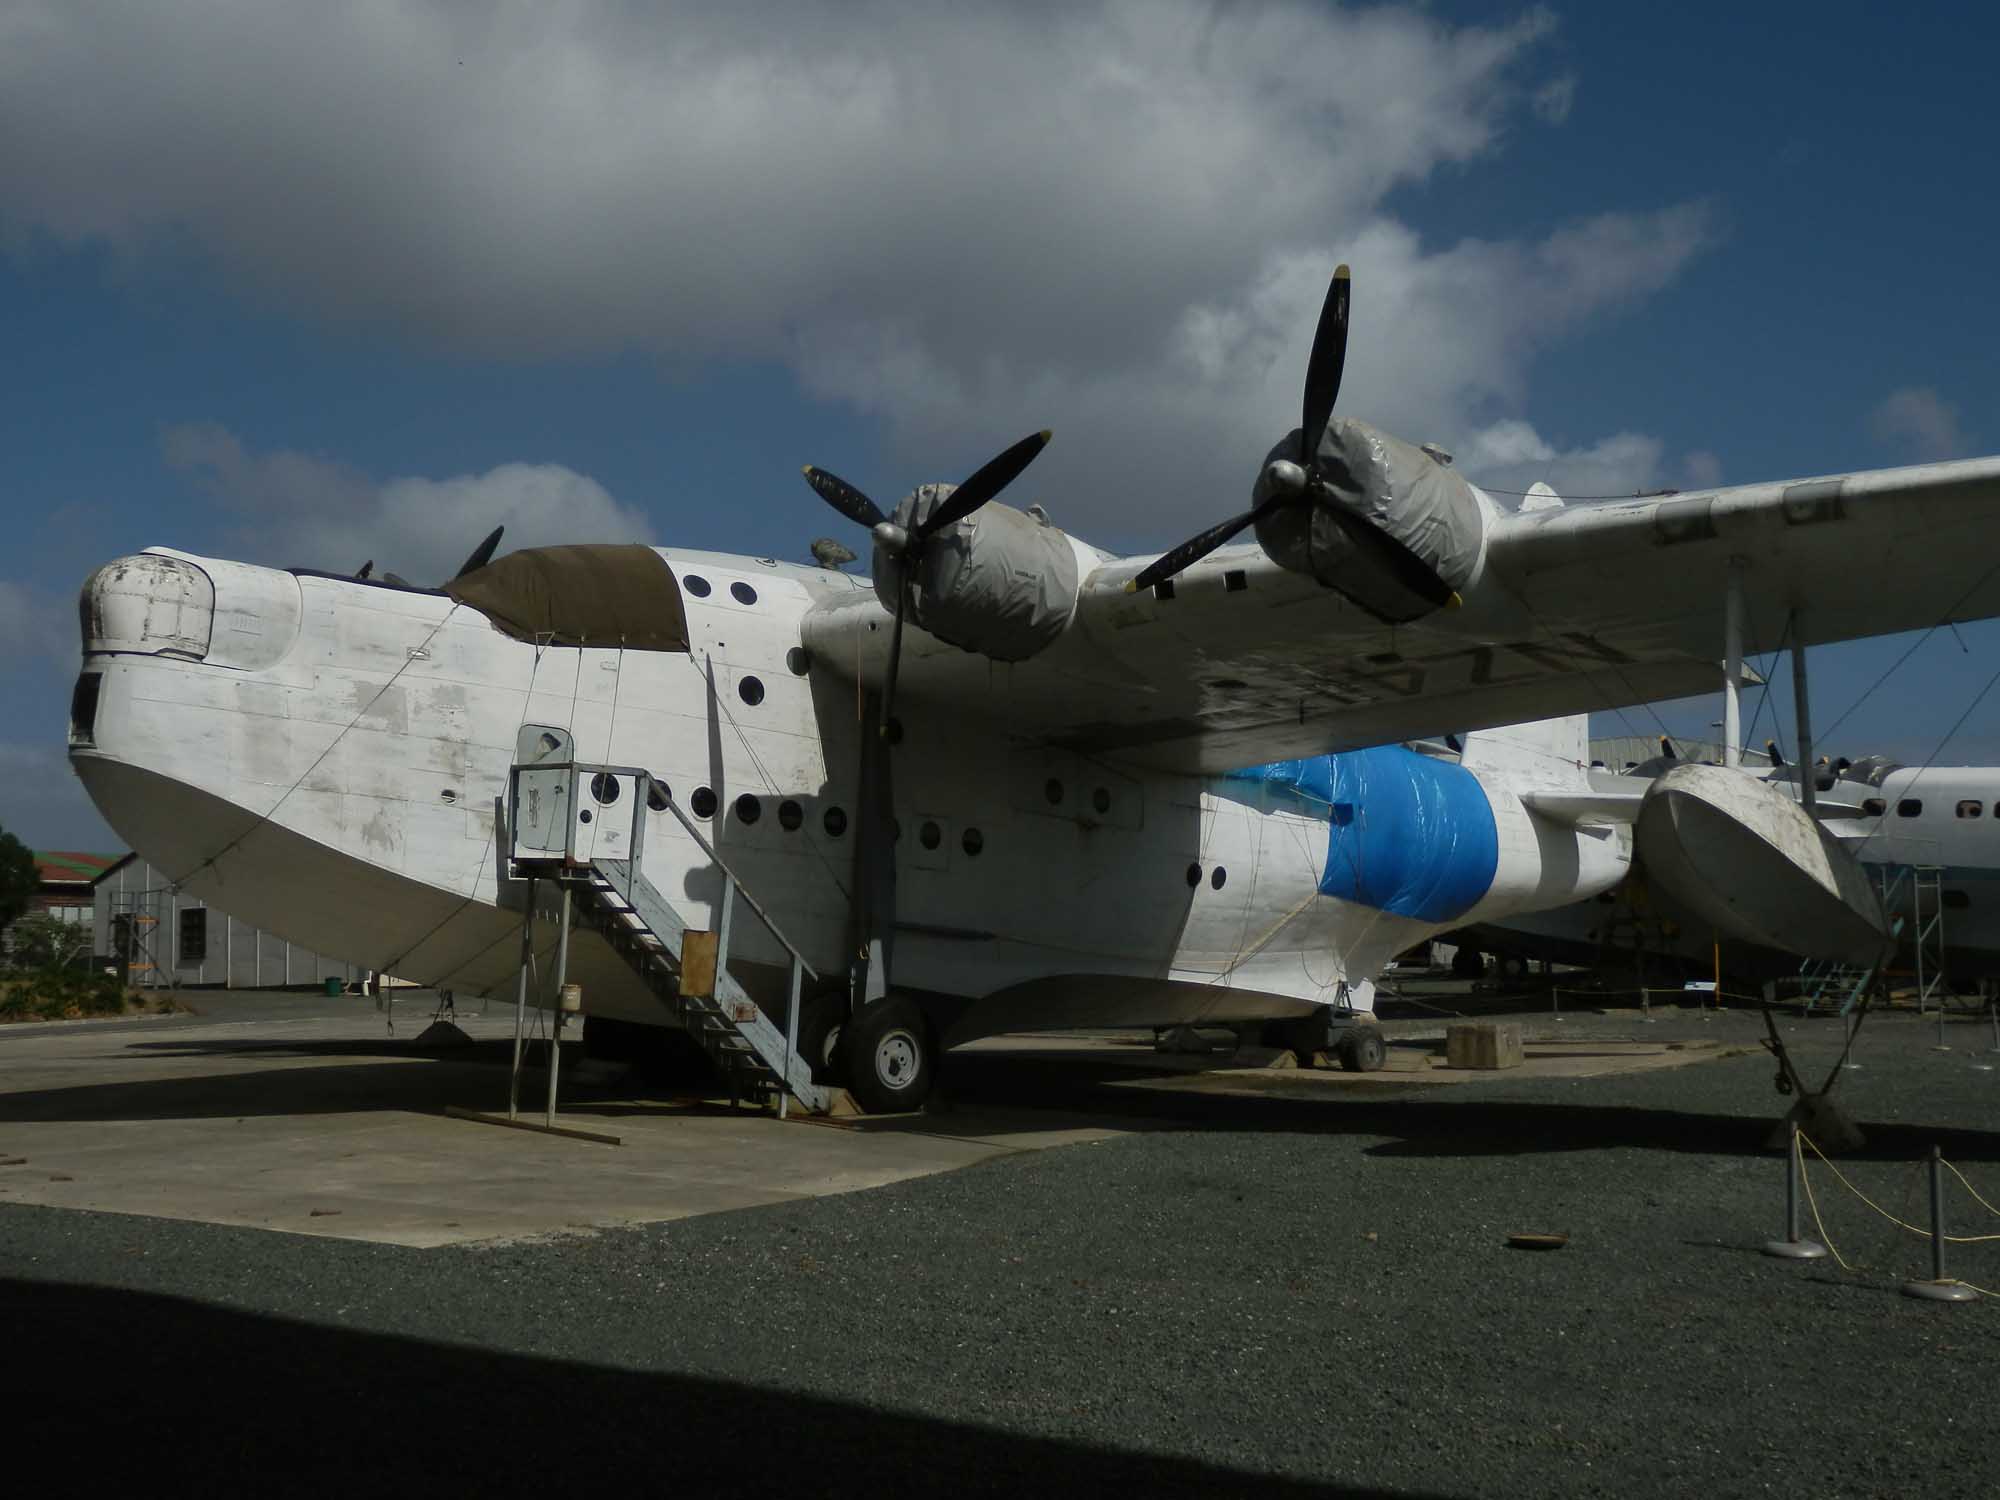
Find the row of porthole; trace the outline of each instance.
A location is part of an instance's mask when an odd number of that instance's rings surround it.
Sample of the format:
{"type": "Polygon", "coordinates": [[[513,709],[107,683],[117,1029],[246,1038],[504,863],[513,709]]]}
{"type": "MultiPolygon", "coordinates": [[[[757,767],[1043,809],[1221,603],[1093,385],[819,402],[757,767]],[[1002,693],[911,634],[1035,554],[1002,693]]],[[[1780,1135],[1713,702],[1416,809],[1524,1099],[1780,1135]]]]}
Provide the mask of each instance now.
{"type": "MultiPolygon", "coordinates": [[[[714,817],[720,803],[713,789],[700,785],[689,798],[690,812],[705,820],[714,817]]],[[[748,826],[761,820],[764,804],[755,794],[745,793],[736,797],[733,807],[738,822],[748,826]]],[[[617,778],[600,772],[590,783],[591,794],[601,805],[615,804],[621,792],[617,778]]],[[[778,803],[777,818],[784,831],[797,831],[804,822],[804,809],[797,800],[783,799],[778,803]]],[[[836,805],[827,807],[821,822],[828,837],[843,837],[849,823],[844,809],[836,805]]],[[[939,848],[944,837],[940,824],[928,819],[919,827],[918,840],[927,851],[939,848]]],[[[981,830],[969,826],[961,835],[961,847],[968,856],[976,857],[983,852],[984,842],[981,830]]],[[[655,813],[667,810],[671,791],[657,780],[649,786],[648,805],[655,813]]],[[[894,838],[901,840],[900,821],[895,825],[894,838]]]]}
{"type": "MultiPolygon", "coordinates": [[[[1186,883],[1191,889],[1198,887],[1202,879],[1202,868],[1199,862],[1191,862],[1186,871],[1186,883]]],[[[1225,867],[1218,865],[1212,869],[1209,879],[1211,887],[1218,891],[1223,888],[1227,880],[1227,872],[1225,867]]]]}
{"type": "MultiPolygon", "coordinates": [[[[686,574],[681,577],[682,588],[697,598],[706,598],[713,592],[710,583],[700,575],[686,574]]],[[[738,602],[746,606],[756,604],[758,597],[756,590],[748,583],[737,581],[730,584],[730,594],[738,602]]]]}

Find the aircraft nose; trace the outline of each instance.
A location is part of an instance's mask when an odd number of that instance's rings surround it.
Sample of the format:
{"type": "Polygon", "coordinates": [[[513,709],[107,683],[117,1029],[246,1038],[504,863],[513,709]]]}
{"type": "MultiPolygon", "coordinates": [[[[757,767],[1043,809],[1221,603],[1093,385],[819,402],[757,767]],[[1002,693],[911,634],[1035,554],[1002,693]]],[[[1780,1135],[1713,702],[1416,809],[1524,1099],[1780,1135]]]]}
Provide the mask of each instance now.
{"type": "Polygon", "coordinates": [[[138,655],[176,658],[251,672],[275,666],[291,648],[300,634],[303,612],[299,578],[288,572],[243,563],[151,550],[117,559],[97,569],[85,583],[79,604],[85,656],[138,655]]]}

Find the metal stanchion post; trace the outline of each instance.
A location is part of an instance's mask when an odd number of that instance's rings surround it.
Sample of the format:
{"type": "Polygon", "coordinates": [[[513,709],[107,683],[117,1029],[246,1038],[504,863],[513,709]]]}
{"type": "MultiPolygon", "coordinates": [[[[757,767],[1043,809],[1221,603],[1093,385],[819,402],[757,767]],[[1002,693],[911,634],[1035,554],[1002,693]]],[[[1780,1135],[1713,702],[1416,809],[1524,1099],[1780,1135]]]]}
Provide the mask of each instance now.
{"type": "Polygon", "coordinates": [[[545,1125],[552,1128],[555,1123],[558,1083],[561,1031],[563,1019],[563,993],[566,981],[572,906],[572,889],[565,881],[562,887],[562,900],[557,954],[556,1003],[552,1011],[548,1044],[548,1080],[545,1113],[545,1125]]]}
{"type": "Polygon", "coordinates": [[[1935,1144],[1930,1152],[1929,1173],[1931,1208],[1931,1244],[1932,1278],[1927,1281],[1906,1281],[1901,1288],[1905,1295],[1926,1300],[1961,1302],[1974,1300],[1978,1294],[1963,1283],[1946,1278],[1944,1267],[1945,1229],[1943,1219],[1943,1196],[1941,1151],[1935,1144]]]}
{"type": "Polygon", "coordinates": [[[1802,1170],[1800,1133],[1795,1123],[1789,1133],[1785,1187],[1785,1239],[1766,1242],[1763,1248],[1765,1255],[1794,1260],[1817,1260],[1828,1255],[1827,1247],[1816,1241],[1801,1238],[1799,1212],[1800,1174],[1802,1170]]]}
{"type": "Polygon", "coordinates": [[[520,969],[518,978],[512,1058],[509,1083],[508,1119],[514,1119],[518,1117],[519,1086],[523,1054],[528,977],[533,955],[533,927],[536,880],[531,876],[528,881],[524,914],[520,969]]]}
{"type": "Polygon", "coordinates": [[[1841,1066],[1843,1070],[1858,1070],[1863,1066],[1853,1059],[1852,1051],[1858,1030],[1858,1021],[1854,1011],[1849,1010],[1844,1017],[1845,1045],[1841,1066]]]}

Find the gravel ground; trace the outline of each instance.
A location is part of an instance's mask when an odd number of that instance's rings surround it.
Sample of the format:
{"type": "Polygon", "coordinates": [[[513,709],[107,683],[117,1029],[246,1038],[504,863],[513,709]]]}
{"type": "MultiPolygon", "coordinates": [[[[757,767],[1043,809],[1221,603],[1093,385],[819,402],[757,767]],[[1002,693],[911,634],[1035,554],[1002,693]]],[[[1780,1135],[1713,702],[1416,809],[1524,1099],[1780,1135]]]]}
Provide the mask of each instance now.
{"type": "MultiPolygon", "coordinates": [[[[1172,1119],[1169,1126],[1094,1145],[1031,1153],[865,1193],[544,1243],[424,1251],[16,1205],[0,1206],[0,1308],[10,1417],[67,1468],[68,1489],[213,1489],[221,1482],[295,1493],[567,1493],[635,1479],[666,1493],[785,1487],[815,1495],[990,1494],[1141,1487],[1148,1493],[1992,1495],[2000,1483],[1990,1399],[2000,1360],[2000,1300],[1948,1307],[1900,1297],[1897,1281],[1926,1267],[1924,1245],[1886,1226],[1819,1169],[1813,1177],[1834,1243],[1875,1270],[1777,1263],[1756,1252],[1781,1218],[1781,1159],[1760,1146],[1776,1107],[1767,1058],[1747,1056],[1668,1071],[1572,1082],[1519,1080],[1311,1099],[1126,1096],[1086,1066],[961,1058],[953,1099],[1034,1097],[1172,1119]],[[1569,1246],[1547,1254],[1506,1249],[1507,1231],[1567,1230],[1569,1246]]],[[[2000,1073],[1975,1071],[1987,1033],[1954,1026],[1955,1053],[1932,1053],[1933,1029],[1893,1016],[1874,1024],[1840,1090],[1872,1141],[1844,1170],[1882,1204],[1923,1218],[1919,1159],[1935,1140],[2000,1205],[2000,1073]]],[[[1644,1033],[1753,1041],[1760,1028],[1744,1013],[1702,1022],[1681,1013],[1644,1033]]],[[[1952,1270],[2000,1290],[2000,1242],[1957,1248],[1952,1270]]],[[[1825,1067],[1834,1029],[1823,1022],[1794,1026],[1802,1060],[1825,1067]]],[[[1575,1017],[1576,1035],[1640,1035],[1629,1019],[1575,1017]]],[[[2000,1230],[1959,1193],[1955,1228],[2000,1230]]]]}

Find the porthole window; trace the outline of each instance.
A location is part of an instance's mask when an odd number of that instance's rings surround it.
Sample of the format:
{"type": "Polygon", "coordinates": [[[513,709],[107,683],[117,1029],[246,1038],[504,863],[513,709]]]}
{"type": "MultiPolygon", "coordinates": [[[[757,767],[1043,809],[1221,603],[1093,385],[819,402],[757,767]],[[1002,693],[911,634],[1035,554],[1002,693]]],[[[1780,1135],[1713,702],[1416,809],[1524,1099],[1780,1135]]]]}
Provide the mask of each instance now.
{"type": "Polygon", "coordinates": [[[1210,881],[1212,888],[1218,891],[1224,887],[1227,879],[1227,873],[1225,868],[1219,865],[1211,873],[1210,881]]]}
{"type": "Polygon", "coordinates": [[[1108,790],[1101,786],[1094,789],[1092,795],[1092,806],[1099,815],[1108,814],[1111,807],[1111,796],[1108,790]]]}
{"type": "MultiPolygon", "coordinates": [[[[1865,816],[1874,817],[1881,817],[1887,812],[1887,805],[1884,799],[1878,798],[1868,798],[1862,805],[1862,810],[1865,816]]],[[[1996,816],[2000,816],[2000,803],[1996,803],[1996,816]]]]}
{"type": "Polygon", "coordinates": [[[935,850],[940,846],[942,839],[942,830],[935,821],[927,820],[920,826],[919,841],[926,850],[935,850]]]}
{"type": "Polygon", "coordinates": [[[1050,778],[1045,782],[1044,791],[1046,800],[1052,805],[1058,805],[1062,802],[1064,795],[1064,787],[1062,782],[1055,778],[1050,778]]]}
{"type": "Polygon", "coordinates": [[[746,793],[739,796],[734,804],[737,820],[745,825],[757,823],[761,815],[761,805],[758,798],[751,794],[746,793]]]}
{"type": "Polygon", "coordinates": [[[1224,586],[1226,592],[1239,592],[1247,590],[1247,576],[1244,570],[1229,570],[1224,573],[1224,586]]]}
{"type": "Polygon", "coordinates": [[[789,649],[786,656],[787,667],[794,675],[805,676],[810,669],[810,658],[804,648],[795,646],[789,649]]]}
{"type": "Polygon", "coordinates": [[[1980,818],[1983,814],[1983,805],[1980,800],[1972,799],[1958,801],[1956,808],[1956,816],[1961,819],[1970,818],[1980,818]]]}
{"type": "Polygon", "coordinates": [[[730,584],[730,591],[733,598],[738,602],[744,605],[754,605],[757,601],[758,596],[755,589],[746,582],[738,581],[730,584]]]}
{"type": "Polygon", "coordinates": [[[706,786],[697,787],[690,799],[690,807],[695,816],[705,819],[712,817],[716,810],[718,804],[716,795],[712,789],[706,786]]]}
{"type": "Polygon", "coordinates": [[[600,772],[593,776],[590,783],[590,790],[594,799],[600,804],[607,805],[615,803],[621,794],[618,780],[615,776],[600,772]]]}
{"type": "Polygon", "coordinates": [[[707,598],[711,592],[711,586],[706,579],[698,575],[686,575],[681,580],[683,588],[689,593],[698,598],[707,598]]]}
{"type": "Polygon", "coordinates": [[[1898,817],[1911,818],[1920,816],[1923,808],[1922,799],[1907,798],[1899,801],[1896,809],[1898,817]]]}
{"type": "Polygon", "coordinates": [[[667,811],[671,796],[670,788],[664,783],[655,780],[650,782],[647,795],[648,807],[655,813],[667,811]]]}
{"type": "Polygon", "coordinates": [[[745,705],[756,706],[763,701],[765,689],[760,679],[754,676],[745,676],[738,681],[738,693],[745,705]]]}
{"type": "Polygon", "coordinates": [[[1942,892],[1942,903],[1944,907],[1952,909],[1967,909],[1970,905],[1969,893],[1961,889],[1947,889],[1942,892]]]}
{"type": "Polygon", "coordinates": [[[802,826],[803,814],[801,806],[796,800],[786,799],[779,804],[778,819],[781,826],[787,832],[796,831],[802,826]]]}
{"type": "Polygon", "coordinates": [[[1186,883],[1191,889],[1198,887],[1202,877],[1201,865],[1197,862],[1193,862],[1188,865],[1186,872],[1186,883]]]}
{"type": "Polygon", "coordinates": [[[827,809],[823,816],[823,827],[829,837],[837,838],[843,835],[847,827],[847,817],[844,811],[836,805],[827,809]]]}
{"type": "Polygon", "coordinates": [[[977,857],[983,850],[983,835],[977,828],[967,828],[962,835],[962,847],[966,855],[970,857],[977,857]]]}

